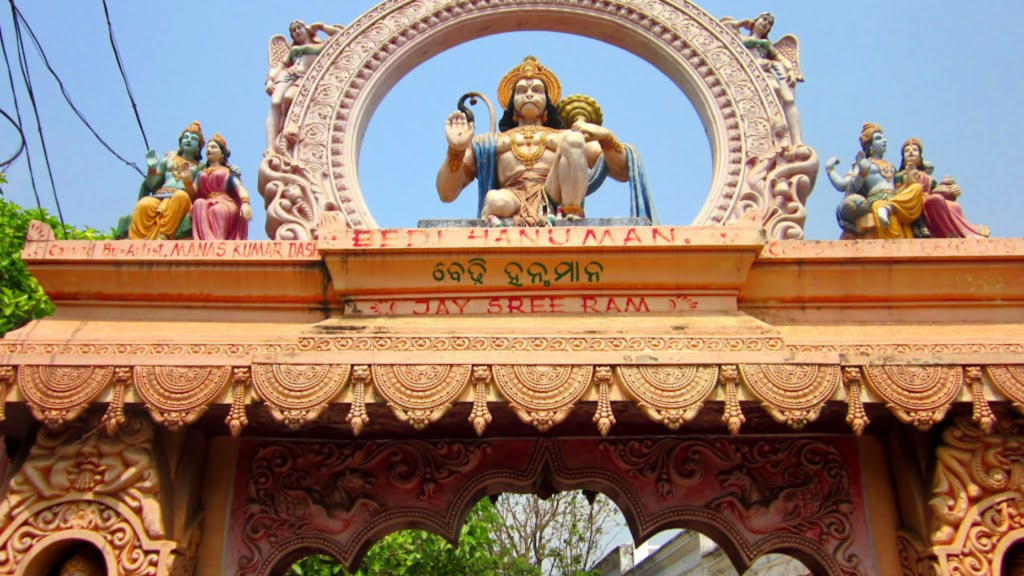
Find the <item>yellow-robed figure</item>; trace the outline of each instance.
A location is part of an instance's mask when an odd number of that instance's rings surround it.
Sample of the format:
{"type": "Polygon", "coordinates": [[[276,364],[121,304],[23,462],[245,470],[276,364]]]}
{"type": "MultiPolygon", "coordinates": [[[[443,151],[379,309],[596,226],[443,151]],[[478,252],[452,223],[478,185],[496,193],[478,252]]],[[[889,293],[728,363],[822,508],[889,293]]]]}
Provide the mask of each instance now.
{"type": "Polygon", "coordinates": [[[186,174],[193,178],[198,169],[202,148],[205,142],[199,122],[194,122],[180,134],[178,151],[158,160],[156,150],[148,150],[146,158],[148,169],[141,197],[136,205],[128,232],[129,238],[133,240],[159,240],[174,239],[185,217],[191,212],[192,200],[183,181],[186,174]]]}

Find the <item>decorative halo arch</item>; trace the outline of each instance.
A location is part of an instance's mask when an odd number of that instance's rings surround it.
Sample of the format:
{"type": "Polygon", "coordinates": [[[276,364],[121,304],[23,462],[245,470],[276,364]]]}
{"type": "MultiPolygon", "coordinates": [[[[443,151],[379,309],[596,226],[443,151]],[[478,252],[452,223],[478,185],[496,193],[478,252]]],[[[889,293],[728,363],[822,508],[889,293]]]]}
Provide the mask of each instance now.
{"type": "MultiPolygon", "coordinates": [[[[451,47],[489,35],[522,30],[563,32],[585,36],[617,46],[647,61],[667,75],[689,97],[705,127],[713,153],[712,189],[693,225],[728,224],[746,213],[757,212],[773,237],[800,237],[803,225],[803,203],[817,170],[817,160],[810,148],[796,159],[806,161],[813,156],[813,174],[800,191],[790,194],[798,203],[784,202],[787,224],[769,225],[768,217],[776,187],[768,169],[749,174],[759,160],[776,157],[788,139],[789,128],[773,86],[736,35],[694,3],[658,0],[386,0],[330,39],[314,64],[301,82],[286,122],[294,128],[295,144],[287,154],[309,174],[320,175],[324,210],[340,210],[351,228],[377,228],[363,197],[356,168],[360,144],[373,112],[391,88],[413,68],[451,47]]],[[[283,236],[268,228],[271,237],[292,238],[294,230],[283,236]]],[[[268,211],[281,208],[271,205],[279,200],[268,198],[268,211]]],[[[270,176],[261,175],[261,190],[270,176]]]]}

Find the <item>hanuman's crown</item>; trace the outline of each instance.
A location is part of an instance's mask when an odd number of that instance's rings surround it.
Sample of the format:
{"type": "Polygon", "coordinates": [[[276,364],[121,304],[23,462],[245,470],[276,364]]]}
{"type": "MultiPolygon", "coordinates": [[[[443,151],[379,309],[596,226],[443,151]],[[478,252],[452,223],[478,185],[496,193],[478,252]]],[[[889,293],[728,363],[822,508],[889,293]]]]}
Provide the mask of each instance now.
{"type": "Polygon", "coordinates": [[[860,142],[863,149],[870,143],[873,136],[876,132],[882,132],[883,130],[879,125],[871,123],[865,123],[862,128],[862,132],[860,138],[860,142]]]}
{"type": "Polygon", "coordinates": [[[554,105],[558,105],[561,93],[561,85],[556,75],[537,61],[536,57],[530,55],[525,57],[521,64],[509,71],[499,83],[498,92],[499,106],[506,107],[510,101],[516,85],[521,79],[539,79],[545,84],[548,100],[554,105]]]}
{"type": "Polygon", "coordinates": [[[205,139],[202,132],[200,124],[198,121],[193,121],[193,123],[186,128],[179,136],[179,141],[183,135],[187,132],[194,133],[198,135],[200,140],[199,147],[202,148],[205,144],[205,139]]]}

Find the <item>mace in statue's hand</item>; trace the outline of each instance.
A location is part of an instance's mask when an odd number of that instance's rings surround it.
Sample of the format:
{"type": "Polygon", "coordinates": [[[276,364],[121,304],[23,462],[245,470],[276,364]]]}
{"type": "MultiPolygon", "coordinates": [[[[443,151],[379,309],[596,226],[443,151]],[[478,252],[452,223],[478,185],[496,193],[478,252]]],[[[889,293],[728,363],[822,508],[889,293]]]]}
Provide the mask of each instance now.
{"type": "Polygon", "coordinates": [[[446,122],[445,130],[445,134],[450,148],[457,151],[465,151],[469,146],[474,136],[475,128],[474,123],[468,121],[465,114],[459,110],[449,115],[446,122]]]}

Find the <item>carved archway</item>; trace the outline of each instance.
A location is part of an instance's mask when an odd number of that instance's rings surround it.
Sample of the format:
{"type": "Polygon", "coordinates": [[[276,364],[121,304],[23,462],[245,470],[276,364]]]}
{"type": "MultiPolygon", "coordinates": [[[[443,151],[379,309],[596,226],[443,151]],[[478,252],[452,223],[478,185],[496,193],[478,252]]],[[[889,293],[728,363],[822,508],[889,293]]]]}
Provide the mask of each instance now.
{"type": "Polygon", "coordinates": [[[686,528],[703,532],[719,543],[737,567],[744,570],[765,553],[780,552],[799,558],[819,574],[850,576],[874,573],[854,442],[838,438],[825,443],[809,439],[543,439],[358,442],[242,440],[231,509],[244,511],[229,527],[225,572],[247,576],[273,576],[283,563],[312,550],[323,550],[353,570],[373,544],[390,532],[410,528],[428,530],[454,543],[470,509],[481,498],[495,493],[534,493],[540,488],[565,491],[584,489],[605,494],[620,508],[636,542],[668,528],[686,528]]]}
{"type": "Polygon", "coordinates": [[[763,223],[772,238],[801,237],[805,213],[803,205],[817,172],[817,156],[807,146],[788,147],[788,125],[777,96],[764,73],[736,36],[713,17],[690,2],[656,0],[389,0],[374,8],[332,38],[301,83],[285,124],[291,140],[282,137],[277,153],[268,155],[261,167],[260,188],[268,204],[268,235],[281,239],[303,239],[314,235],[320,212],[339,210],[352,228],[377,228],[362,195],[356,167],[360,144],[371,115],[388,91],[408,72],[431,57],[458,44],[489,35],[520,30],[534,30],[573,33],[610,43],[643,58],[668,76],[689,97],[703,123],[713,151],[712,189],[693,225],[726,224],[743,216],[763,223]]]}

